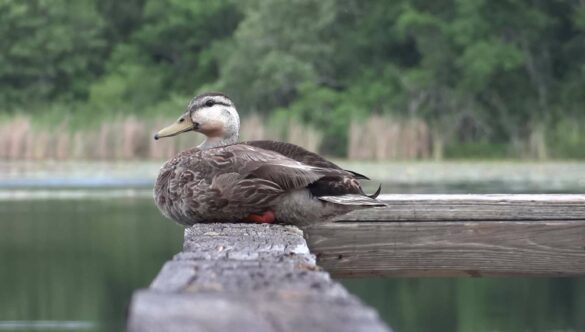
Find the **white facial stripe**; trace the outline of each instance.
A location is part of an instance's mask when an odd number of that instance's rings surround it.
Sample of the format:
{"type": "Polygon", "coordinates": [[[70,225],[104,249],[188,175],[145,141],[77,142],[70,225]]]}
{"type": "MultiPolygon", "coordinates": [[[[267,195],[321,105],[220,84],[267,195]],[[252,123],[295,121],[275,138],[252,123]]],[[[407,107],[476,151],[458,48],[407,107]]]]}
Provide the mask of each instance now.
{"type": "Polygon", "coordinates": [[[229,98],[219,95],[211,95],[213,96],[209,96],[201,97],[199,96],[192,99],[187,106],[187,109],[192,109],[194,106],[199,105],[198,109],[199,108],[203,108],[206,107],[205,104],[208,100],[213,100],[215,104],[217,104],[225,106],[234,107],[233,103],[229,98]]]}
{"type": "Polygon", "coordinates": [[[232,101],[222,96],[214,96],[212,97],[208,97],[208,99],[212,99],[213,100],[218,104],[224,104],[224,106],[233,106],[232,101]]]}

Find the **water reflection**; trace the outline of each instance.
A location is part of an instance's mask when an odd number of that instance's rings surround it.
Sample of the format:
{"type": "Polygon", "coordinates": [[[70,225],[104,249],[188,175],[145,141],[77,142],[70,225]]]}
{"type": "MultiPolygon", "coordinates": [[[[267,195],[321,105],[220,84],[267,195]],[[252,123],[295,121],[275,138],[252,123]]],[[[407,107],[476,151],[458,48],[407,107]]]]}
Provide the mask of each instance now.
{"type": "Polygon", "coordinates": [[[111,331],[122,330],[125,322],[125,311],[132,291],[141,287],[146,287],[160,269],[162,263],[180,250],[182,242],[182,229],[174,224],[164,221],[149,199],[124,198],[112,200],[62,200],[6,201],[0,202],[0,259],[2,266],[0,277],[0,312],[2,321],[76,321],[91,322],[96,330],[111,331]]]}
{"type": "Polygon", "coordinates": [[[482,278],[472,279],[456,278],[446,279],[442,278],[432,279],[427,278],[409,279],[343,279],[344,285],[353,293],[378,310],[382,318],[388,322],[397,331],[411,331],[415,332],[436,331],[585,331],[585,278],[482,278]]]}

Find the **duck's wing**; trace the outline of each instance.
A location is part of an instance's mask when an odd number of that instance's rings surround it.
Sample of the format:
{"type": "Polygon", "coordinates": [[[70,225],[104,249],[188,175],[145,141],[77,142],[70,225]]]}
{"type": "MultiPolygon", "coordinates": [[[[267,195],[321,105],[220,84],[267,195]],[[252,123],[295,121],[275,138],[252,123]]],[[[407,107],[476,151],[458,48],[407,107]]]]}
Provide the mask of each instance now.
{"type": "Polygon", "coordinates": [[[380,193],[381,189],[381,184],[375,193],[368,195],[364,193],[358,180],[369,180],[369,178],[359,173],[348,170],[344,170],[334,163],[327,160],[321,156],[296,145],[282,142],[261,140],[262,141],[250,141],[243,143],[252,146],[261,148],[265,150],[273,151],[292,159],[307,165],[323,168],[339,170],[344,172],[328,176],[323,177],[314,182],[310,183],[307,187],[313,195],[321,199],[330,196],[342,199],[341,196],[348,195],[355,195],[355,197],[348,197],[354,201],[356,206],[359,200],[354,198],[362,197],[372,203],[377,204],[381,202],[375,200],[380,193]]]}
{"type": "MultiPolygon", "coordinates": [[[[344,170],[346,172],[339,176],[325,177],[309,185],[308,187],[313,195],[318,197],[325,196],[338,196],[351,194],[364,195],[374,199],[379,195],[381,188],[380,186],[377,191],[371,195],[366,195],[363,191],[360,184],[357,180],[371,180],[366,176],[350,170],[344,170]]],[[[259,140],[255,141],[249,141],[241,143],[248,145],[261,148],[265,150],[273,151],[292,159],[307,165],[324,168],[342,170],[343,169],[334,163],[313,152],[307,150],[297,145],[283,142],[264,140],[259,140]]]]}
{"type": "Polygon", "coordinates": [[[217,190],[220,196],[235,200],[245,205],[257,205],[268,201],[280,194],[297,189],[306,188],[322,179],[349,178],[353,176],[350,172],[337,168],[326,168],[313,166],[294,160],[276,152],[244,144],[237,144],[218,148],[199,151],[200,157],[197,167],[201,170],[203,166],[211,181],[210,189],[217,190]]]}
{"type": "Polygon", "coordinates": [[[277,152],[245,144],[236,144],[217,149],[202,151],[204,159],[208,159],[213,164],[220,168],[224,165],[224,169],[230,169],[230,171],[240,174],[243,178],[250,179],[256,178],[271,181],[277,184],[284,190],[291,190],[306,187],[310,184],[324,177],[351,177],[352,173],[339,168],[330,168],[314,166],[306,164],[283,155],[277,152]]]}
{"type": "Polygon", "coordinates": [[[262,149],[276,152],[289,158],[300,162],[307,165],[318,167],[336,169],[342,169],[334,163],[327,160],[316,153],[314,153],[294,144],[268,140],[257,140],[255,141],[249,141],[241,143],[248,145],[261,148],[262,149]]]}
{"type": "MultiPolygon", "coordinates": [[[[342,170],[342,168],[330,161],[324,158],[318,154],[307,150],[297,145],[289,143],[267,140],[257,140],[255,141],[249,141],[241,143],[248,145],[261,148],[265,150],[273,151],[283,155],[289,158],[300,162],[304,164],[317,167],[342,170]]],[[[356,172],[345,170],[350,173],[357,179],[364,179],[369,180],[369,178],[356,172]]]]}

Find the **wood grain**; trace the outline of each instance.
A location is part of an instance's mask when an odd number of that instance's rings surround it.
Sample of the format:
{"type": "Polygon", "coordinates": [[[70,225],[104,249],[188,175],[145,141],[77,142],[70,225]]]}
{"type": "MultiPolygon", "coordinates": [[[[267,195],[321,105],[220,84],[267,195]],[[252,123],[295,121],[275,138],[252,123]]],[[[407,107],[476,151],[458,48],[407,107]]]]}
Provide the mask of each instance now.
{"type": "Polygon", "coordinates": [[[333,220],[335,221],[465,221],[484,220],[488,221],[541,220],[585,220],[585,195],[550,195],[545,195],[384,195],[380,198],[389,205],[386,207],[354,211],[333,220]]]}
{"type": "Polygon", "coordinates": [[[184,250],[167,263],[147,290],[135,291],[129,311],[128,330],[132,332],[197,331],[252,331],[257,332],[318,331],[362,331],[389,332],[390,328],[385,325],[373,309],[363,304],[340,284],[330,278],[329,274],[316,266],[314,257],[309,251],[301,231],[294,226],[246,224],[198,224],[185,230],[184,250]]]}
{"type": "Polygon", "coordinates": [[[337,277],[362,276],[513,276],[517,275],[540,276],[568,276],[585,275],[585,220],[555,220],[551,221],[461,221],[439,222],[341,222],[317,224],[304,231],[311,251],[318,256],[318,264],[337,277]]]}

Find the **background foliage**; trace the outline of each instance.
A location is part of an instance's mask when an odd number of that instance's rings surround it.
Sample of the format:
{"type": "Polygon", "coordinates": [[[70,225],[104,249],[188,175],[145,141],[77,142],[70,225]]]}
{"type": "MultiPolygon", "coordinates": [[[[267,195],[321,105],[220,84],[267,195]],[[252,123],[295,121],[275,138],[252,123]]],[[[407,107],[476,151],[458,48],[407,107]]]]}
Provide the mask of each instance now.
{"type": "Polygon", "coordinates": [[[347,150],[350,122],[374,115],[423,119],[429,126],[435,150],[448,157],[585,157],[585,2],[577,0],[436,0],[361,1],[355,0],[249,0],[245,1],[117,0],[0,0],[0,109],[4,114],[27,113],[45,123],[50,117],[94,120],[124,112],[146,117],[163,114],[178,114],[191,95],[206,90],[221,90],[233,97],[244,116],[253,112],[277,122],[294,120],[313,125],[323,133],[321,152],[343,156],[347,150]]]}

